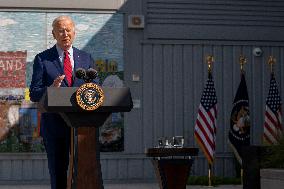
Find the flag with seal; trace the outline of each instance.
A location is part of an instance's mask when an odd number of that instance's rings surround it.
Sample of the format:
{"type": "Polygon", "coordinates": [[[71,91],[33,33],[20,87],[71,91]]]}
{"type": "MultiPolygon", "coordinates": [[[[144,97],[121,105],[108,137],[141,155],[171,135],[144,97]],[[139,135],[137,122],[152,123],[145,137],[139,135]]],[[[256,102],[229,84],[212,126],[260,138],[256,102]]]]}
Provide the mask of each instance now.
{"type": "Polygon", "coordinates": [[[242,161],[241,148],[244,146],[249,146],[250,144],[250,127],[249,106],[249,102],[247,88],[244,72],[241,75],[241,81],[237,90],[233,104],[233,106],[230,119],[229,142],[230,146],[231,146],[236,157],[241,166],[242,165],[242,161]]]}

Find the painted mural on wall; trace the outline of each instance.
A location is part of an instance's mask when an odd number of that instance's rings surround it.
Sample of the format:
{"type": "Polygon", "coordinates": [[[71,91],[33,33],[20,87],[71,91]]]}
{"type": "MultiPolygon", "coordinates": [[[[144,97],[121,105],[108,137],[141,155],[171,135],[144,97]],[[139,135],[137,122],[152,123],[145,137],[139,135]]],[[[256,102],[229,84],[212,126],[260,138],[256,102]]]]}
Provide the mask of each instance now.
{"type": "MultiPolygon", "coordinates": [[[[51,47],[55,44],[52,34],[52,22],[54,18],[65,13],[56,13],[16,12],[0,12],[0,41],[1,45],[0,50],[0,106],[1,110],[0,117],[0,152],[43,152],[44,150],[41,137],[39,135],[39,113],[35,104],[29,101],[27,89],[31,82],[33,59],[37,53],[51,47]]],[[[123,77],[123,15],[115,13],[66,13],[73,18],[76,24],[76,38],[74,42],[74,46],[91,54],[96,64],[99,74],[99,78],[101,86],[116,87],[124,86],[123,77]]],[[[124,146],[123,127],[123,113],[116,113],[111,116],[103,127],[100,128],[101,132],[100,138],[101,146],[101,151],[122,151],[124,146]]]]}
{"type": "Polygon", "coordinates": [[[26,62],[27,52],[18,51],[16,52],[0,52],[0,88],[9,88],[13,87],[18,88],[24,88],[26,85],[25,80],[26,82],[26,62]]]}

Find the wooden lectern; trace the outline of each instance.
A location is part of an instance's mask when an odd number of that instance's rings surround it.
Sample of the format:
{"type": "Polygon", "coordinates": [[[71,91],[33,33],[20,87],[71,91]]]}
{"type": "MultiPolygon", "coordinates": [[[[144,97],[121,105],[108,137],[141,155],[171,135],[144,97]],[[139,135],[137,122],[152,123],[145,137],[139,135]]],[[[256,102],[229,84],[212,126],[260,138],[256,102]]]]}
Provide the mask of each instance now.
{"type": "Polygon", "coordinates": [[[39,104],[39,108],[46,112],[55,112],[60,114],[66,122],[72,129],[71,153],[69,169],[68,189],[104,189],[102,178],[100,160],[99,137],[98,128],[103,125],[107,118],[114,112],[130,112],[133,106],[132,100],[129,88],[125,87],[121,88],[103,88],[105,98],[103,104],[97,109],[93,111],[86,111],[81,109],[76,102],[76,93],[77,87],[63,87],[61,88],[49,87],[39,104]]]}
{"type": "Polygon", "coordinates": [[[151,148],[147,149],[146,154],[149,157],[153,157],[152,162],[155,169],[155,172],[159,183],[160,189],[186,189],[186,185],[191,167],[193,162],[192,156],[198,156],[198,148],[192,148],[186,147],[188,148],[151,148]]]}

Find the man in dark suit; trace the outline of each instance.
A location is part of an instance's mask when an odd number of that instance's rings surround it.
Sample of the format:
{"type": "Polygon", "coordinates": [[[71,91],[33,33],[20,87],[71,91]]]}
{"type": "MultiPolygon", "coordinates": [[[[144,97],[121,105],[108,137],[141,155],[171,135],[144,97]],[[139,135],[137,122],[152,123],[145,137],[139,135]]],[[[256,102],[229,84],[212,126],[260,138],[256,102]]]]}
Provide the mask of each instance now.
{"type": "MultiPolygon", "coordinates": [[[[81,79],[75,78],[73,72],[78,68],[88,69],[93,66],[93,61],[91,55],[72,46],[73,41],[75,38],[75,25],[71,18],[67,16],[58,16],[53,22],[52,26],[53,28],[52,33],[57,42],[53,47],[40,53],[35,56],[33,67],[33,73],[30,88],[30,97],[32,101],[37,102],[39,101],[45,92],[47,87],[63,87],[80,86],[85,82],[81,79]]],[[[41,135],[43,139],[47,154],[49,171],[51,180],[51,189],[65,189],[67,181],[67,172],[69,160],[70,134],[70,129],[58,113],[42,113],[41,118],[41,135]]]]}

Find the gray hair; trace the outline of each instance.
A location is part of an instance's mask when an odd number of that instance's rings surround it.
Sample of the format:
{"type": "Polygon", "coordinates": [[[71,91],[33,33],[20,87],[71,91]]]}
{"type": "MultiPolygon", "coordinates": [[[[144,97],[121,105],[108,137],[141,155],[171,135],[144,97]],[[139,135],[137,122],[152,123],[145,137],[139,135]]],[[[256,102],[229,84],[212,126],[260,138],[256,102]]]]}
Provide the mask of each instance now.
{"type": "Polygon", "coordinates": [[[66,15],[61,15],[63,16],[60,16],[54,19],[53,23],[52,24],[53,29],[54,28],[58,22],[62,21],[63,20],[70,20],[71,21],[74,28],[75,28],[75,24],[71,17],[66,15]]]}

